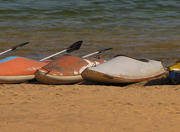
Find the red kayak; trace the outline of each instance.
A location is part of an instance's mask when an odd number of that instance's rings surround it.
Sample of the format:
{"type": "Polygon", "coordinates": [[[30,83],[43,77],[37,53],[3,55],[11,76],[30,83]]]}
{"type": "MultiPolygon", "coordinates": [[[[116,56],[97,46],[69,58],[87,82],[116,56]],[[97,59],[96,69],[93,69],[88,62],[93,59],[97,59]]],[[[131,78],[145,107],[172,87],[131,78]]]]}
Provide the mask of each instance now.
{"type": "Polygon", "coordinates": [[[44,66],[38,70],[35,74],[35,78],[40,82],[48,84],[64,84],[75,83],[79,82],[83,80],[81,74],[87,67],[90,67],[95,66],[101,63],[105,62],[105,60],[101,59],[88,60],[75,56],[68,55],[64,55],[53,61],[44,66]]]}
{"type": "Polygon", "coordinates": [[[48,63],[46,62],[42,62],[26,58],[22,57],[14,56],[10,56],[12,57],[8,57],[0,61],[0,83],[20,83],[25,81],[30,80],[34,78],[34,73],[39,69],[48,63]]]}

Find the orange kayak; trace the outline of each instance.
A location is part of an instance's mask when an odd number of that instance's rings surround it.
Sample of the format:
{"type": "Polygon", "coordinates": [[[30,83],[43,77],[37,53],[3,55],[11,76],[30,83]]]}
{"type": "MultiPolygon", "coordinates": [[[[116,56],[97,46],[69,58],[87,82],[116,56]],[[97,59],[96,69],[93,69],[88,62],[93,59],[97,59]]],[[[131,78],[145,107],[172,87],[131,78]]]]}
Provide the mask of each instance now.
{"type": "Polygon", "coordinates": [[[37,71],[35,74],[35,78],[40,82],[48,84],[63,84],[76,83],[82,81],[82,77],[81,74],[87,67],[91,67],[99,64],[105,62],[105,60],[99,59],[89,60],[85,59],[75,56],[68,55],[64,55],[53,61],[44,66],[38,70],[37,71]]]}
{"type": "Polygon", "coordinates": [[[8,57],[0,61],[0,83],[20,83],[25,81],[30,80],[34,78],[34,73],[39,69],[45,65],[47,64],[47,63],[34,60],[22,57],[14,56],[10,56],[12,57],[8,57]]]}

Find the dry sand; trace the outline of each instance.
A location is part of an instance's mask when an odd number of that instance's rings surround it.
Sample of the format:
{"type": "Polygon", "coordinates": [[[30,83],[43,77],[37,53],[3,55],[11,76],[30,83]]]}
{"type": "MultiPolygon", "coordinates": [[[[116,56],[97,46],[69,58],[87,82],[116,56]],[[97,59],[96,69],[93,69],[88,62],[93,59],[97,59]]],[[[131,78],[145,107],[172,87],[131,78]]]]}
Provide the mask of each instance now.
{"type": "Polygon", "coordinates": [[[124,86],[89,85],[82,85],[78,84],[74,85],[53,85],[31,84],[19,84],[5,85],[0,85],[0,132],[180,132],[180,86],[176,85],[161,85],[153,84],[150,86],[144,86],[140,84],[135,84],[124,86]]]}

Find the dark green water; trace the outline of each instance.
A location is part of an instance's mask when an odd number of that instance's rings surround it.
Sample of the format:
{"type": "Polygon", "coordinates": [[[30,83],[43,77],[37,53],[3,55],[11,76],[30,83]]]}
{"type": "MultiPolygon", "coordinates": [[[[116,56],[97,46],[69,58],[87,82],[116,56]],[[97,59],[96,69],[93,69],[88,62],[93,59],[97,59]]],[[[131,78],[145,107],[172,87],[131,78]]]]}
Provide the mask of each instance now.
{"type": "Polygon", "coordinates": [[[76,55],[83,55],[102,48],[111,47],[115,49],[111,52],[107,52],[106,57],[111,57],[117,54],[124,54],[132,56],[143,57],[160,60],[168,63],[175,60],[180,59],[180,0],[0,0],[0,45],[2,51],[15,44],[26,41],[30,41],[31,45],[25,47],[15,52],[7,55],[19,55],[39,59],[60,50],[64,47],[66,47],[75,41],[80,40],[84,40],[84,45],[80,51],[73,53],[76,55]]]}

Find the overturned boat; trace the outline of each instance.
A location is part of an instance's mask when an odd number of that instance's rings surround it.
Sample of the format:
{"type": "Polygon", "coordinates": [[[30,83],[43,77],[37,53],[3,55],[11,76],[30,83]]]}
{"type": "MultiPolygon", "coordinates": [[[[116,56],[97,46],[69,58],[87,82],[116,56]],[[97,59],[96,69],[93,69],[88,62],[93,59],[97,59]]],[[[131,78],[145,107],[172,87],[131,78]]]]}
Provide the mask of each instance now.
{"type": "Polygon", "coordinates": [[[38,69],[47,64],[47,63],[34,60],[22,57],[14,56],[10,56],[12,57],[8,57],[0,61],[0,83],[18,83],[25,82],[25,81],[33,79],[35,77],[34,74],[36,71],[38,69]]]}
{"type": "Polygon", "coordinates": [[[75,56],[68,55],[64,55],[53,61],[49,63],[41,68],[35,73],[35,77],[39,82],[47,84],[66,84],[75,83],[79,82],[83,80],[81,74],[87,67],[90,67],[95,66],[101,63],[105,62],[105,61],[101,59],[89,60],[85,59],[75,56]]]}
{"type": "Polygon", "coordinates": [[[82,72],[82,75],[83,79],[87,80],[92,81],[107,83],[130,83],[143,81],[155,78],[165,74],[165,71],[160,61],[151,60],[143,59],[137,59],[126,56],[120,55],[102,64],[98,65],[95,67],[88,68],[82,72]]]}

